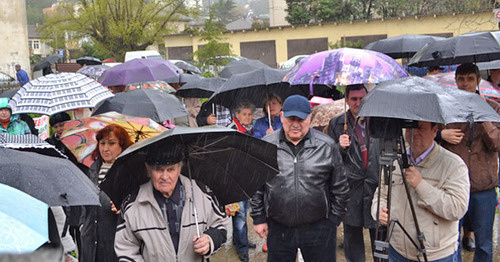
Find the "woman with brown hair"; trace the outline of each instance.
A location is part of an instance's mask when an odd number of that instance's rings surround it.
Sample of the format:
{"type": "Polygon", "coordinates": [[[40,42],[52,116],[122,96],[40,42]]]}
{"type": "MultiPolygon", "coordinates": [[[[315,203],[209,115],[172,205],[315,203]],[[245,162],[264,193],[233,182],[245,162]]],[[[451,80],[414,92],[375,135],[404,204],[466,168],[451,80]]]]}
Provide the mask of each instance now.
{"type": "MultiPolygon", "coordinates": [[[[116,231],[116,226],[119,210],[115,207],[110,199],[104,192],[100,191],[99,195],[101,206],[85,206],[82,213],[82,219],[83,223],[81,229],[82,249],[79,255],[79,260],[84,262],[89,261],[101,262],[108,261],[118,261],[114,249],[114,239],[116,231]]],[[[110,124],[96,133],[97,145],[91,156],[95,161],[89,169],[88,175],[95,185],[99,185],[118,156],[133,143],[125,129],[118,125],[114,124],[110,124]]]]}

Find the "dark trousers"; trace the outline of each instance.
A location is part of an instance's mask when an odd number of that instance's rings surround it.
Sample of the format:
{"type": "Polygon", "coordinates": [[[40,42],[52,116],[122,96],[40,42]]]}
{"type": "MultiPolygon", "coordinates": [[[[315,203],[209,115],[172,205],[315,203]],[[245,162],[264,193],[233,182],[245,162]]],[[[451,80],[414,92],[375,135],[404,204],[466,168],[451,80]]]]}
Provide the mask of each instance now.
{"type": "MultiPolygon", "coordinates": [[[[362,262],[366,261],[365,256],[365,249],[363,235],[363,226],[351,226],[344,224],[344,237],[345,253],[346,261],[351,262],[362,262]]],[[[371,252],[373,255],[373,248],[375,237],[376,229],[369,229],[371,244],[371,252]]]]}
{"type": "MultiPolygon", "coordinates": [[[[464,217],[460,221],[460,226],[462,225],[463,221],[469,217],[471,222],[472,230],[473,228],[476,247],[473,262],[489,262],[493,261],[493,245],[492,241],[493,237],[493,227],[495,214],[496,200],[496,195],[495,188],[489,190],[472,193],[470,195],[469,205],[468,210],[464,217]]],[[[459,248],[458,253],[459,257],[459,261],[461,261],[461,241],[459,241],[459,248]]]]}
{"type": "Polygon", "coordinates": [[[267,241],[268,247],[268,253],[267,262],[281,261],[285,262],[296,261],[297,249],[300,248],[303,257],[305,261],[319,262],[324,261],[336,261],[336,236],[337,228],[335,224],[327,219],[323,219],[317,222],[296,227],[287,227],[271,219],[267,219],[269,229],[267,241]]]}
{"type": "Polygon", "coordinates": [[[248,253],[248,249],[247,220],[247,212],[249,208],[249,201],[239,201],[240,209],[232,218],[233,230],[233,243],[235,246],[238,253],[248,253]]]}

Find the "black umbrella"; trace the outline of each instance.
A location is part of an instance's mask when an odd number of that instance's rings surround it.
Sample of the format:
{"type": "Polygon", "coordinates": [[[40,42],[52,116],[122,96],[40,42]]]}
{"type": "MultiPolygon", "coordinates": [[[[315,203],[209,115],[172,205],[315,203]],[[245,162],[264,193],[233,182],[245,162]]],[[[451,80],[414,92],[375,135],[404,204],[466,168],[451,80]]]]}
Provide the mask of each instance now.
{"type": "Polygon", "coordinates": [[[14,149],[22,151],[26,151],[39,153],[44,155],[58,157],[67,159],[67,157],[54,146],[48,143],[41,139],[37,136],[32,134],[20,135],[0,134],[0,147],[14,149]]]}
{"type": "Polygon", "coordinates": [[[108,112],[115,111],[122,114],[132,116],[145,117],[150,118],[154,121],[159,123],[174,118],[188,115],[188,113],[180,101],[174,96],[158,90],[148,89],[137,89],[124,92],[121,92],[97,105],[92,115],[97,115],[108,112]]]}
{"type": "Polygon", "coordinates": [[[194,81],[186,82],[181,88],[177,90],[176,95],[183,97],[206,98],[211,97],[227,80],[223,78],[207,78],[201,77],[194,81]]]}
{"type": "Polygon", "coordinates": [[[18,189],[52,206],[69,206],[92,205],[100,205],[99,199],[97,194],[98,190],[82,171],[76,167],[73,163],[66,159],[62,159],[58,157],[51,157],[32,152],[25,152],[4,148],[0,148],[0,183],[5,184],[18,189]]]}
{"type": "Polygon", "coordinates": [[[405,34],[407,35],[402,35],[388,38],[373,42],[366,46],[365,49],[367,49],[383,53],[395,59],[400,58],[410,58],[422,48],[425,44],[440,40],[446,39],[444,37],[440,37],[425,35],[405,34]]]}
{"type": "Polygon", "coordinates": [[[57,62],[61,57],[60,55],[56,54],[52,55],[51,55],[44,58],[38,63],[34,66],[34,71],[38,71],[51,66],[57,62]]]}
{"type": "Polygon", "coordinates": [[[177,83],[187,83],[191,82],[196,81],[200,78],[200,76],[186,73],[183,73],[178,76],[170,77],[162,80],[170,84],[177,83]]]}
{"type": "Polygon", "coordinates": [[[185,70],[189,73],[201,74],[202,73],[200,69],[192,64],[185,61],[180,60],[180,61],[175,62],[175,65],[181,69],[185,70]]]}
{"type": "Polygon", "coordinates": [[[12,89],[5,91],[0,94],[0,98],[4,97],[11,98],[18,92],[20,88],[15,88],[13,89],[12,89]]]}
{"type": "Polygon", "coordinates": [[[269,68],[269,66],[265,64],[258,60],[246,59],[240,59],[242,60],[237,60],[229,62],[223,69],[219,74],[219,77],[224,78],[229,78],[233,75],[243,73],[249,72],[260,68],[269,68]]]}
{"type": "Polygon", "coordinates": [[[222,205],[248,199],[268,181],[278,173],[277,154],[277,146],[244,134],[232,129],[213,125],[199,128],[176,127],[157,136],[137,142],[122,153],[108,172],[106,178],[100,185],[101,189],[109,195],[115,205],[121,205],[123,199],[131,192],[149,180],[144,164],[147,150],[150,146],[169,147],[176,143],[183,144],[187,153],[186,162],[181,173],[206,184],[215,194],[222,205]]]}
{"type": "Polygon", "coordinates": [[[374,89],[362,100],[358,116],[363,116],[393,118],[432,122],[445,124],[463,122],[481,122],[485,121],[500,122],[500,116],[477,94],[455,89],[433,81],[419,77],[409,77],[383,82],[374,89]]]}
{"type": "Polygon", "coordinates": [[[81,57],[77,59],[76,58],[76,63],[80,64],[81,66],[88,65],[101,65],[102,63],[103,62],[99,59],[94,57],[88,56],[84,56],[86,57],[81,57]]]}
{"type": "Polygon", "coordinates": [[[414,55],[408,64],[410,66],[433,66],[469,63],[486,62],[500,59],[500,34],[499,30],[494,32],[489,32],[469,33],[438,41],[428,44],[414,55]]]}

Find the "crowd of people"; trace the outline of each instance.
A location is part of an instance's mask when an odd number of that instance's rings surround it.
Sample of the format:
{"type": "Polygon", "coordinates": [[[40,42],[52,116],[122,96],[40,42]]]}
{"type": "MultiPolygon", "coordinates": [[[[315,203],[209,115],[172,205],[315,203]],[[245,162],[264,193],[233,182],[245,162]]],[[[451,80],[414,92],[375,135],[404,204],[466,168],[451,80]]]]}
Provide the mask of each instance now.
{"type": "MultiPolygon", "coordinates": [[[[253,230],[267,242],[261,249],[268,252],[267,261],[295,261],[299,250],[305,261],[336,261],[338,225],[343,224],[345,256],[346,261],[379,261],[375,254],[376,239],[381,239],[380,226],[401,225],[392,227],[387,253],[389,261],[421,261],[424,254],[429,261],[461,261],[461,248],[474,251],[474,261],[493,261],[493,230],[499,173],[498,156],[500,149],[500,123],[487,122],[442,124],[420,121],[417,127],[405,131],[406,141],[412,141],[408,148],[410,165],[407,169],[396,165],[391,181],[380,181],[382,140],[370,134],[370,118],[358,116],[361,100],[370,92],[364,84],[346,86],[344,98],[350,110],[332,118],[323,133],[311,127],[311,104],[304,96],[294,95],[284,99],[275,94],[268,94],[259,106],[243,99],[230,109],[217,104],[201,104],[198,99],[178,99],[188,108],[189,116],[169,120],[169,125],[197,127],[207,125],[221,125],[276,145],[279,174],[270,180],[249,199],[221,207],[212,191],[205,185],[182,175],[181,170],[185,156],[181,146],[169,144],[148,149],[145,164],[149,181],[128,196],[122,206],[116,206],[103,190],[98,193],[101,206],[89,206],[64,208],[66,229],[61,238],[68,232],[76,242],[79,261],[203,261],[216,252],[227,240],[229,217],[232,217],[232,240],[240,261],[249,261],[249,248],[257,248],[248,238],[247,213],[253,218],[253,230]],[[416,229],[408,197],[413,201],[422,235],[416,229]],[[365,248],[363,230],[368,229],[371,246],[365,248]],[[263,109],[264,116],[255,120],[256,106],[263,109]],[[395,197],[388,203],[387,196],[389,189],[395,197]],[[424,246],[417,246],[422,237],[424,246]]],[[[65,121],[71,120],[70,115],[64,112],[50,116],[50,124],[54,132],[47,140],[63,153],[98,187],[119,155],[133,143],[126,130],[118,124],[109,125],[96,133],[97,146],[92,153],[93,165],[85,167],[61,141],[65,121]]],[[[0,133],[19,135],[32,133],[29,125],[12,112],[8,98],[0,98],[0,133]]],[[[481,80],[478,68],[473,64],[463,64],[456,69],[455,77],[458,89],[475,93],[481,80]]],[[[26,83],[27,74],[17,66],[19,82],[26,83]]],[[[497,102],[484,98],[498,114],[500,107],[497,102]]],[[[490,80],[498,85],[498,73],[492,69],[490,80]]]]}

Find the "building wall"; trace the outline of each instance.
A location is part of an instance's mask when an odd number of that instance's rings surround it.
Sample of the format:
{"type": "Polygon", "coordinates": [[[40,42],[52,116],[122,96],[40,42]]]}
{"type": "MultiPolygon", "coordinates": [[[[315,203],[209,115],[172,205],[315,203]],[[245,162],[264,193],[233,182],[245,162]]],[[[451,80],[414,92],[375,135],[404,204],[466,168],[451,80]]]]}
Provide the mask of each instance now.
{"type": "MultiPolygon", "coordinates": [[[[241,44],[247,42],[274,41],[276,50],[276,60],[274,64],[288,60],[290,54],[297,54],[301,51],[296,46],[290,46],[293,50],[288,50],[288,43],[294,43],[294,40],[315,39],[319,41],[326,38],[329,43],[336,43],[344,38],[348,40],[364,39],[370,41],[381,38],[381,36],[391,37],[406,34],[442,34],[454,36],[473,31],[489,31],[498,30],[498,25],[495,21],[493,12],[487,12],[437,16],[404,18],[384,19],[325,24],[321,25],[309,25],[272,27],[260,30],[250,30],[228,31],[224,35],[234,54],[241,55],[241,44]]],[[[166,48],[173,47],[193,47],[193,51],[197,50],[199,45],[203,45],[198,36],[185,34],[163,36],[166,48]]],[[[304,48],[305,55],[311,51],[304,48]]],[[[269,65],[269,61],[261,61],[269,65]]]]}
{"type": "Polygon", "coordinates": [[[269,0],[270,24],[271,27],[276,26],[280,26],[289,25],[285,18],[287,14],[286,9],[287,9],[287,5],[285,0],[269,0]]]}
{"type": "Polygon", "coordinates": [[[30,68],[28,44],[27,20],[25,0],[0,0],[0,6],[9,8],[0,8],[0,50],[2,50],[2,55],[0,55],[0,71],[4,72],[14,77],[15,77],[15,64],[20,64],[22,68],[30,74],[30,68]]]}

